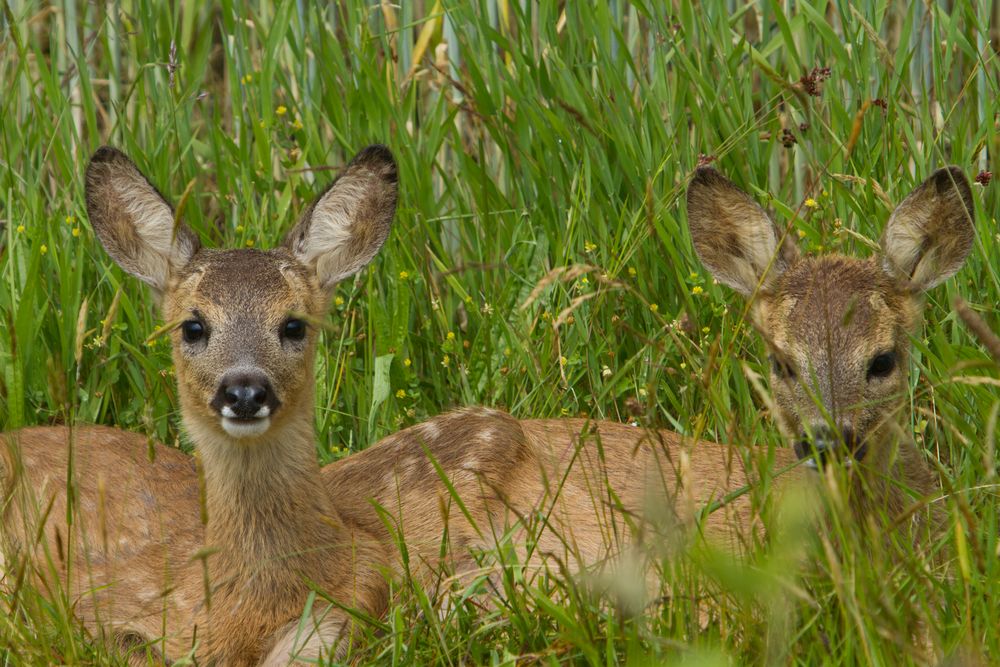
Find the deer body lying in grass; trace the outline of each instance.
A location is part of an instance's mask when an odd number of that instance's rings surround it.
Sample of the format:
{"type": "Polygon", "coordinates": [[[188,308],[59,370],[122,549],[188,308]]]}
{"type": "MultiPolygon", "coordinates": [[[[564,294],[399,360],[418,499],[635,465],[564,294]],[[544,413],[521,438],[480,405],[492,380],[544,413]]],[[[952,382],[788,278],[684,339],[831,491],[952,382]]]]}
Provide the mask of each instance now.
{"type": "MultiPolygon", "coordinates": [[[[90,221],[111,258],[156,291],[171,333],[183,422],[200,461],[158,444],[151,462],[145,437],[103,427],[31,428],[7,435],[0,462],[5,500],[3,528],[8,590],[26,579],[72,608],[88,629],[109,640],[167,661],[192,653],[202,662],[222,664],[281,664],[328,654],[343,655],[353,636],[348,606],[377,617],[389,604],[387,578],[409,575],[431,588],[441,572],[476,572],[479,566],[472,553],[511,540],[523,565],[541,568],[551,557],[572,572],[598,568],[618,555],[636,533],[669,532],[707,505],[756,481],[744,450],[614,423],[579,420],[517,420],[496,410],[470,409],[447,414],[393,435],[368,449],[321,469],[315,453],[313,364],[317,332],[335,284],[366,266],[387,238],[396,200],[396,166],[386,148],[371,147],[361,152],[307,210],[282,247],[271,251],[202,249],[188,227],[176,226],[172,209],[129,159],[112,148],[99,149],[86,172],[90,221]],[[311,590],[323,592],[304,613],[311,590]],[[537,533],[529,550],[523,533],[537,533]]],[[[692,234],[703,261],[722,281],[748,293],[752,281],[774,289],[763,268],[778,246],[774,227],[750,199],[714,172],[698,171],[688,196],[692,234]]],[[[900,205],[886,234],[887,269],[930,285],[923,262],[932,257],[935,279],[957,271],[964,248],[949,235],[965,229],[968,186],[958,177],[956,192],[942,191],[940,171],[900,205]],[[911,239],[924,220],[907,213],[907,203],[928,198],[946,218],[932,224],[914,262],[897,255],[893,224],[905,226],[911,239]]],[[[812,368],[819,363],[807,340],[796,339],[800,317],[795,304],[777,294],[771,307],[763,297],[758,311],[786,328],[772,342],[789,368],[812,368]]],[[[857,428],[845,441],[867,447],[860,470],[901,476],[922,492],[928,481],[880,450],[882,432],[857,428]]],[[[753,503],[743,494],[701,520],[701,530],[717,539],[734,540],[754,519],[753,503]]],[[[891,308],[869,312],[894,318],[877,345],[898,354],[889,383],[903,385],[908,320],[891,308]]],[[[785,427],[807,423],[800,394],[786,376],[774,378],[785,427]]],[[[824,260],[797,260],[786,246],[770,275],[822,278],[824,260]]],[[[833,373],[866,372],[867,359],[826,358],[833,373]]],[[[774,468],[788,467],[809,451],[770,451],[774,468]]],[[[783,485],[812,475],[801,465],[775,481],[783,485]]],[[[877,284],[859,280],[851,286],[867,299],[877,284]]],[[[813,429],[817,449],[832,450],[834,441],[813,429]]],[[[823,384],[823,400],[837,401],[839,388],[823,384]]],[[[904,277],[888,273],[879,285],[895,285],[904,277]]],[[[881,271],[873,262],[836,260],[881,271]]],[[[853,326],[869,314],[859,307],[853,326]]]]}

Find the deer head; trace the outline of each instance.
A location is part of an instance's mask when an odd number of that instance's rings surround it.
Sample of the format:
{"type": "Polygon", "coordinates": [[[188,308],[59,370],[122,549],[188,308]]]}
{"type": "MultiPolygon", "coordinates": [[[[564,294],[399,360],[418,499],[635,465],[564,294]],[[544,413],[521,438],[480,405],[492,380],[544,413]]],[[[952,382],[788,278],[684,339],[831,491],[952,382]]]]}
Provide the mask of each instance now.
{"type": "Polygon", "coordinates": [[[177,219],[170,205],[123,153],[106,146],[94,153],[86,173],[86,201],[90,220],[107,253],[126,271],[150,285],[159,299],[166,322],[175,326],[170,333],[185,427],[198,443],[249,443],[266,436],[271,439],[291,424],[313,424],[313,358],[318,334],[315,324],[324,318],[334,284],[358,272],[374,257],[388,236],[397,201],[397,169],[391,154],[384,146],[371,146],[361,151],[306,211],[280,248],[264,251],[254,249],[216,250],[202,248],[195,233],[177,219]]]}
{"type": "Polygon", "coordinates": [[[752,322],[765,339],[771,358],[771,383],[780,427],[793,441],[799,457],[814,456],[813,463],[833,460],[882,466],[891,454],[893,422],[898,423],[906,394],[911,334],[920,323],[923,293],[953,275],[968,256],[974,237],[972,196],[967,179],[957,167],[937,170],[898,205],[886,223],[879,256],[865,259],[841,256],[801,257],[791,240],[748,195],[712,168],[697,169],[687,194],[688,224],[697,254],[715,278],[749,298],[752,322]]]}

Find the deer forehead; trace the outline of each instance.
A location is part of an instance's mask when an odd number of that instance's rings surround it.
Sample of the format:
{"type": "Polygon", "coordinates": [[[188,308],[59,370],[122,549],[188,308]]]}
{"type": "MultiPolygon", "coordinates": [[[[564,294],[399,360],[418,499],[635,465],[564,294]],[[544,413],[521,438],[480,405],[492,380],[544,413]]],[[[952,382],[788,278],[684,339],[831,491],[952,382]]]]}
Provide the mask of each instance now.
{"type": "Polygon", "coordinates": [[[314,316],[321,315],[322,294],[308,270],[285,250],[260,251],[249,249],[236,250],[201,250],[184,269],[167,295],[166,305],[168,319],[183,317],[196,309],[209,321],[240,321],[245,324],[256,322],[272,324],[283,320],[292,313],[301,313],[314,316]]]}
{"type": "Polygon", "coordinates": [[[836,256],[800,260],[784,274],[771,292],[762,296],[763,325],[773,344],[784,351],[814,358],[821,356],[846,359],[869,355],[876,350],[892,349],[912,326],[916,311],[912,297],[905,293],[872,261],[836,256]]]}

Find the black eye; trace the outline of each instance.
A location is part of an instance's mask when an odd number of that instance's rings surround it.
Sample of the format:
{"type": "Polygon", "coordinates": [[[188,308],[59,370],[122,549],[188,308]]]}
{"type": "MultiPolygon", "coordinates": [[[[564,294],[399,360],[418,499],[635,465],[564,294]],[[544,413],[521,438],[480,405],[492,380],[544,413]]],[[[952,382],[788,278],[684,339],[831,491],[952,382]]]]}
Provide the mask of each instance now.
{"type": "Polygon", "coordinates": [[[306,324],[302,320],[296,319],[288,319],[284,325],[282,335],[288,339],[298,341],[304,339],[306,332],[306,324]]]}
{"type": "Polygon", "coordinates": [[[881,353],[875,356],[870,363],[868,371],[868,377],[886,377],[893,371],[896,365],[896,356],[894,352],[881,353]]]}
{"type": "Polygon", "coordinates": [[[794,370],[790,364],[781,360],[776,354],[771,354],[769,358],[770,358],[773,373],[778,377],[784,379],[794,379],[796,375],[794,370]]]}
{"type": "Polygon", "coordinates": [[[187,343],[194,343],[203,339],[205,335],[205,329],[203,324],[197,320],[187,320],[181,324],[183,341],[187,343]]]}

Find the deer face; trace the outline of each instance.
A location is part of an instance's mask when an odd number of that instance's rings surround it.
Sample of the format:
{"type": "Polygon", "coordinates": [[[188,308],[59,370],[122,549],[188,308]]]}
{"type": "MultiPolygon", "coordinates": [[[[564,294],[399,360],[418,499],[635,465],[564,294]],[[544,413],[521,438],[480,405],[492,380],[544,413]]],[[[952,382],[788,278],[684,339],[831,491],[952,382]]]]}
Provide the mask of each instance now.
{"type": "Polygon", "coordinates": [[[296,412],[288,407],[312,403],[312,364],[317,333],[314,324],[324,317],[325,296],[302,263],[285,250],[265,252],[251,250],[201,251],[179,272],[174,287],[165,293],[163,308],[165,320],[180,323],[171,333],[179,393],[187,420],[198,420],[202,428],[215,425],[234,438],[261,436],[270,428],[296,412]]]}
{"type": "Polygon", "coordinates": [[[895,210],[887,224],[879,258],[861,259],[836,256],[803,259],[761,208],[735,186],[712,169],[698,169],[688,191],[688,220],[696,252],[716,278],[752,299],[750,312],[754,325],[763,336],[770,355],[771,383],[778,423],[802,458],[810,456],[812,466],[832,459],[849,464],[859,460],[881,465],[890,453],[892,421],[898,421],[906,394],[910,336],[919,323],[922,293],[957,272],[969,251],[974,237],[972,200],[967,180],[957,168],[941,169],[911,193],[895,210]]]}
{"type": "Polygon", "coordinates": [[[874,262],[842,257],[798,260],[776,282],[772,292],[760,295],[753,311],[756,326],[769,334],[771,385],[781,429],[793,439],[797,453],[803,457],[816,452],[818,460],[840,454],[845,461],[865,459],[874,434],[899,414],[905,396],[909,340],[919,314],[919,298],[900,290],[874,262]]]}
{"type": "Polygon", "coordinates": [[[313,382],[312,370],[317,334],[316,325],[323,320],[334,284],[366,266],[387,238],[396,203],[396,169],[390,153],[384,147],[371,147],[358,154],[332,186],[319,196],[288,236],[283,247],[271,251],[201,249],[194,233],[176,221],[172,209],[126,156],[111,148],[101,148],[93,157],[87,171],[87,199],[89,218],[108,253],[127,271],[151,285],[161,301],[164,316],[170,326],[179,392],[186,428],[202,436],[200,442],[236,440],[250,442],[275,431],[290,421],[312,424],[313,382]]]}

